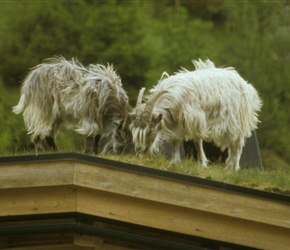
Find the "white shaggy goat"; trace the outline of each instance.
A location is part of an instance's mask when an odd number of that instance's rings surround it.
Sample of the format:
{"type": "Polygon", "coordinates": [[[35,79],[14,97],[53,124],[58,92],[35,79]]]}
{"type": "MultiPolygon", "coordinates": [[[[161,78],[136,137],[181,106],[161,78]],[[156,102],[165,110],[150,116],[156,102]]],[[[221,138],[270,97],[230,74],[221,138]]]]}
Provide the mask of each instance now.
{"type": "Polygon", "coordinates": [[[184,140],[192,140],[196,143],[198,154],[198,163],[203,166],[207,166],[208,161],[204,153],[202,144],[204,140],[213,142],[223,150],[228,149],[228,157],[226,161],[226,169],[239,169],[239,162],[244,144],[245,138],[250,136],[252,131],[257,127],[258,120],[257,113],[261,108],[262,103],[256,91],[251,84],[247,83],[233,68],[216,68],[214,64],[209,60],[203,61],[193,61],[196,71],[187,71],[185,68],[170,77],[167,73],[164,73],[158,84],[150,91],[151,95],[147,97],[147,103],[141,105],[144,88],[140,91],[135,111],[136,117],[134,121],[130,124],[130,128],[136,153],[157,153],[162,140],[173,142],[172,162],[179,162],[180,158],[179,145],[184,140]]]}
{"type": "Polygon", "coordinates": [[[85,153],[92,153],[94,150],[97,154],[100,138],[110,136],[110,139],[105,147],[105,151],[112,147],[114,153],[123,149],[127,143],[131,140],[131,135],[128,129],[127,119],[127,115],[129,111],[128,97],[122,87],[121,80],[113,69],[113,66],[91,65],[84,67],[76,60],[67,61],[62,57],[54,57],[39,65],[32,69],[24,80],[21,90],[21,95],[20,100],[17,106],[13,107],[13,112],[17,114],[23,113],[23,117],[29,134],[31,134],[31,138],[35,145],[36,154],[43,149],[42,140],[45,138],[49,147],[56,152],[55,137],[61,124],[76,130],[77,132],[86,136],[85,153]]]}

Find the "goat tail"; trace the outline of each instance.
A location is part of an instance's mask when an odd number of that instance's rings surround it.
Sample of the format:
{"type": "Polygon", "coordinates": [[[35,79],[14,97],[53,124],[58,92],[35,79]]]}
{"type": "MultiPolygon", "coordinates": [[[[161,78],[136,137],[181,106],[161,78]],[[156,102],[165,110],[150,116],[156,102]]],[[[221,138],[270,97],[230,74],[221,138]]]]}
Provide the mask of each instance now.
{"type": "Polygon", "coordinates": [[[12,111],[17,114],[23,113],[24,122],[32,140],[37,136],[43,138],[49,134],[51,130],[53,122],[54,122],[53,109],[55,109],[54,100],[55,99],[51,89],[52,80],[46,80],[51,78],[48,71],[41,65],[34,68],[27,76],[24,81],[22,85],[21,92],[21,96],[19,102],[17,106],[13,107],[12,111]]]}
{"type": "Polygon", "coordinates": [[[25,108],[27,103],[27,99],[25,94],[23,93],[21,96],[19,101],[17,105],[12,108],[12,110],[15,114],[19,114],[23,112],[25,108]]]}

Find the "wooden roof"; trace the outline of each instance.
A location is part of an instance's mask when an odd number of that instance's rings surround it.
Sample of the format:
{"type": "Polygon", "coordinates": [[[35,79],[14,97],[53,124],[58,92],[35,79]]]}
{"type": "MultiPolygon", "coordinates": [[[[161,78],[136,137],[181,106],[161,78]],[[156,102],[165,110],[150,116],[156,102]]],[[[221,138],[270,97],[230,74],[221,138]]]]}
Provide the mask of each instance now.
{"type": "MultiPolygon", "coordinates": [[[[49,229],[59,230],[58,238],[60,234],[68,236],[73,234],[73,247],[67,249],[84,249],[85,245],[95,246],[101,243],[97,239],[111,238],[97,231],[102,229],[104,233],[108,228],[114,231],[116,236],[123,233],[125,228],[131,232],[132,238],[146,240],[154,239],[157,245],[152,244],[152,248],[158,248],[160,242],[167,242],[177,249],[183,249],[179,244],[190,247],[202,247],[203,238],[209,240],[212,244],[231,245],[250,248],[265,249],[289,249],[290,243],[290,197],[203,179],[110,160],[73,153],[64,153],[33,156],[0,157],[0,243],[4,241],[3,246],[12,239],[16,241],[15,235],[20,235],[30,228],[35,234],[46,228],[45,234],[37,233],[45,237],[49,236],[49,229]],[[80,224],[77,218],[88,215],[91,219],[89,224],[80,224]],[[82,239],[85,235],[89,237],[94,236],[94,240],[82,239]],[[174,240],[164,239],[167,235],[171,235],[174,240]],[[114,230],[121,225],[123,229],[114,230]],[[91,227],[91,233],[85,233],[91,227]],[[77,239],[81,231],[83,236],[77,239]],[[67,230],[61,231],[61,227],[67,230]]],[[[135,245],[142,247],[141,243],[131,243],[123,246],[119,244],[117,249],[131,249],[135,245]]],[[[113,249],[114,243],[103,245],[103,249],[113,249]]],[[[62,247],[57,249],[66,249],[63,242],[62,247]]]]}

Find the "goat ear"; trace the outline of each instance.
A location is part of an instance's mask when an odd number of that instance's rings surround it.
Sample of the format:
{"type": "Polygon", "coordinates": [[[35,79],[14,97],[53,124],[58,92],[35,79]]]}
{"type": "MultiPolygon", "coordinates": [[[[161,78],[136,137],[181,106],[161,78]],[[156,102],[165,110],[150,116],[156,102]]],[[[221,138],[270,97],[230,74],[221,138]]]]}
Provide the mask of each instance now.
{"type": "Polygon", "coordinates": [[[162,114],[160,114],[156,117],[152,117],[152,124],[153,122],[155,126],[156,125],[161,121],[163,117],[162,114]]]}

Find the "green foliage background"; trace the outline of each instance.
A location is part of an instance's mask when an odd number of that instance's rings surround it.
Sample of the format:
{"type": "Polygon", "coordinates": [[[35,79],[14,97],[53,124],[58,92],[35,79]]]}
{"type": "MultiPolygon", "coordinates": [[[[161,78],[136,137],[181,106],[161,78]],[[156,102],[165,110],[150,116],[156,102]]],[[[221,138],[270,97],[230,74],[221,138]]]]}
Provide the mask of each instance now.
{"type": "MultiPolygon", "coordinates": [[[[76,57],[85,65],[92,63],[112,63],[122,78],[123,85],[130,98],[133,107],[139,90],[143,85],[148,89],[155,85],[163,72],[174,73],[180,66],[193,70],[192,59],[210,59],[218,66],[233,66],[243,77],[257,88],[264,103],[260,118],[261,122],[258,132],[259,142],[265,161],[272,162],[269,158],[269,152],[280,159],[290,162],[290,108],[290,5],[289,1],[250,0],[238,1],[221,0],[217,1],[164,0],[160,1],[124,0],[95,1],[89,0],[67,1],[0,1],[0,151],[0,155],[28,150],[31,146],[22,118],[12,113],[11,108],[18,103],[21,81],[30,69],[53,55],[61,55],[69,59],[76,57]]],[[[57,139],[62,150],[82,150],[82,138],[72,131],[62,130],[57,139]]]]}

